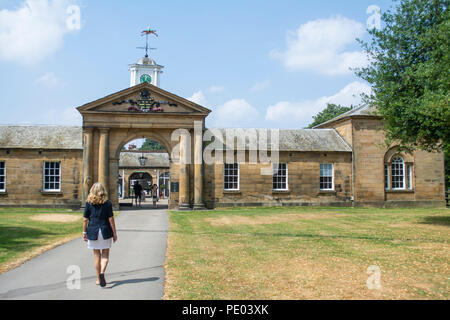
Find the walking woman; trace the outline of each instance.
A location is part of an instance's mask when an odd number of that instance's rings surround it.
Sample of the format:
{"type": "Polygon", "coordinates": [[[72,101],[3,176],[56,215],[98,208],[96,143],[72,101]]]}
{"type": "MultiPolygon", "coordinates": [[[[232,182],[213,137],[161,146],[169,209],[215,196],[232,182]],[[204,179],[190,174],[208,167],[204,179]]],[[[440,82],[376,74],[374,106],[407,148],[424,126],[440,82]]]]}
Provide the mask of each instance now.
{"type": "Polygon", "coordinates": [[[83,238],[87,243],[89,249],[93,249],[94,253],[94,264],[97,276],[97,280],[96,284],[102,287],[106,287],[105,272],[109,262],[109,257],[112,240],[116,242],[118,238],[116,230],[112,205],[111,201],[107,200],[107,193],[103,185],[99,183],[95,183],[92,187],[88,196],[84,214],[83,231],[83,238]]]}

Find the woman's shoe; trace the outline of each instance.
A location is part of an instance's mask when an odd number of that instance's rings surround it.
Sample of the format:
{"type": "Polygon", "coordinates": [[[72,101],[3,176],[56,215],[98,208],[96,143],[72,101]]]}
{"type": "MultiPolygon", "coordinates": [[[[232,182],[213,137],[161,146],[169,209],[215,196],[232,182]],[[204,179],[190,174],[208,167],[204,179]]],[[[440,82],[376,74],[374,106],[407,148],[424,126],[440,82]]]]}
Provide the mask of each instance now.
{"type": "Polygon", "coordinates": [[[104,274],[100,274],[100,285],[101,287],[105,287],[106,286],[106,282],[104,274]]]}

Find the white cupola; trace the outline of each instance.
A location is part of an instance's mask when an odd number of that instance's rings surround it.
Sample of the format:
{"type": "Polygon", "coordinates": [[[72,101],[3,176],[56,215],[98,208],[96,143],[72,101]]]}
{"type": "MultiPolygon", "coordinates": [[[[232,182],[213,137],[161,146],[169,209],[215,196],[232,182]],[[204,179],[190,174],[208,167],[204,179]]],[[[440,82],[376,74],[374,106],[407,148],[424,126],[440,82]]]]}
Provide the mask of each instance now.
{"type": "Polygon", "coordinates": [[[157,64],[154,60],[150,58],[146,54],[146,56],[140,59],[136,64],[132,64],[129,66],[130,76],[130,87],[146,82],[158,87],[160,86],[160,77],[163,72],[162,70],[164,67],[157,64]]]}

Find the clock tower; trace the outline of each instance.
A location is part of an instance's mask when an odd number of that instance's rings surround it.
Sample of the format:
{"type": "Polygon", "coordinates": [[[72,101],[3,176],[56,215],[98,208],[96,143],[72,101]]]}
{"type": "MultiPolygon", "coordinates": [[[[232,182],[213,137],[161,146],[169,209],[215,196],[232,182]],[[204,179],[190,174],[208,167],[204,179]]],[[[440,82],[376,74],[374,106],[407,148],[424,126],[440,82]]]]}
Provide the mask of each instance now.
{"type": "Polygon", "coordinates": [[[129,65],[130,77],[130,87],[141,84],[141,83],[146,82],[158,87],[160,86],[160,77],[163,72],[162,70],[164,67],[157,64],[154,60],[150,58],[146,54],[146,56],[142,58],[135,64],[129,65]]]}

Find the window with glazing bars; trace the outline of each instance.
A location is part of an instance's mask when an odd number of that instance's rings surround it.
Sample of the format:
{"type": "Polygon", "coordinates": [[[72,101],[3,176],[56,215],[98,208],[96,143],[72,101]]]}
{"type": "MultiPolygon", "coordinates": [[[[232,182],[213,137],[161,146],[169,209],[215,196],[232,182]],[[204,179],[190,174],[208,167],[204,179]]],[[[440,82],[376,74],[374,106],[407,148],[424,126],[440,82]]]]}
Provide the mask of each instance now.
{"type": "Polygon", "coordinates": [[[404,189],[405,187],[405,168],[403,159],[401,157],[397,157],[392,160],[391,165],[391,174],[392,184],[391,182],[392,189],[404,189]]]}
{"type": "Polygon", "coordinates": [[[5,191],[6,189],[6,164],[3,160],[1,163],[0,161],[0,191],[5,191]]]}
{"type": "Polygon", "coordinates": [[[273,173],[274,171],[273,178],[273,190],[288,190],[288,168],[287,164],[274,164],[273,167],[273,173]]]}
{"type": "Polygon", "coordinates": [[[44,165],[44,191],[60,191],[61,189],[61,166],[59,162],[45,162],[44,165]]]}
{"type": "Polygon", "coordinates": [[[321,164],[320,167],[320,189],[323,190],[333,190],[334,188],[334,179],[333,164],[321,164]]]}
{"type": "Polygon", "coordinates": [[[225,164],[224,167],[224,190],[239,190],[239,164],[225,164]]]}

